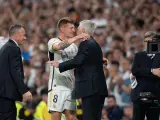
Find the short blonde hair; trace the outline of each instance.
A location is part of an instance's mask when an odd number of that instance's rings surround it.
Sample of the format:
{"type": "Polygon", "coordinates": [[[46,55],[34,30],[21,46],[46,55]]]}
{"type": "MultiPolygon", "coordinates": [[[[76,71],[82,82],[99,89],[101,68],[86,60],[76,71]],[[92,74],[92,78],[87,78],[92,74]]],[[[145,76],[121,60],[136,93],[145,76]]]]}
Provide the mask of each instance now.
{"type": "Polygon", "coordinates": [[[68,17],[63,17],[65,18],[61,18],[58,22],[57,27],[58,29],[62,26],[68,23],[74,24],[74,20],[72,18],[68,17]]]}

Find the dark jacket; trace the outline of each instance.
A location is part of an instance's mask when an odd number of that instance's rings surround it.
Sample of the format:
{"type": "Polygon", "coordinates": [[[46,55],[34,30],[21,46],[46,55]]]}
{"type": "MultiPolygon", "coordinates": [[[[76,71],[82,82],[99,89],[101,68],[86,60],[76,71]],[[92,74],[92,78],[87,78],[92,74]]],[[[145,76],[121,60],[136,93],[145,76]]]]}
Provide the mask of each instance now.
{"type": "Polygon", "coordinates": [[[14,41],[10,40],[1,48],[0,53],[0,97],[9,98],[14,100],[18,100],[21,101],[22,99],[22,94],[23,94],[28,91],[26,86],[25,85],[23,80],[24,80],[23,66],[22,64],[21,53],[20,49],[16,44],[14,41]]]}
{"type": "Polygon", "coordinates": [[[107,96],[108,94],[105,78],[103,70],[103,58],[101,49],[97,42],[92,38],[92,39],[84,41],[83,41],[80,43],[78,52],[74,59],[61,63],[60,62],[59,68],[60,72],[62,72],[71,69],[76,68],[75,71],[75,75],[76,79],[75,84],[75,97],[77,98],[84,97],[92,95],[96,93],[107,96]]]}
{"type": "Polygon", "coordinates": [[[132,101],[134,102],[139,99],[140,92],[152,92],[155,96],[160,97],[160,89],[159,91],[160,87],[160,78],[159,78],[152,74],[151,69],[151,68],[155,68],[159,67],[157,65],[157,58],[159,58],[160,57],[156,54],[152,60],[148,55],[147,57],[147,53],[144,51],[145,52],[140,52],[135,54],[135,56],[132,67],[132,73],[135,77],[136,75],[136,79],[138,83],[139,84],[135,87],[137,88],[132,89],[131,96],[132,101]]]}

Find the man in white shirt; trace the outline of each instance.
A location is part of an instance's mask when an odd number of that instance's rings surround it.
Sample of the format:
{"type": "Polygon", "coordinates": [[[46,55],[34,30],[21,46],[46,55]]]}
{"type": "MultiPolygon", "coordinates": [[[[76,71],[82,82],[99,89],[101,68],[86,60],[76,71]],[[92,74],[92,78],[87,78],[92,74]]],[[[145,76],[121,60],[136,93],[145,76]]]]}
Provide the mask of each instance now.
{"type": "Polygon", "coordinates": [[[8,40],[9,39],[2,36],[0,36],[0,50],[1,48],[8,40]]]}

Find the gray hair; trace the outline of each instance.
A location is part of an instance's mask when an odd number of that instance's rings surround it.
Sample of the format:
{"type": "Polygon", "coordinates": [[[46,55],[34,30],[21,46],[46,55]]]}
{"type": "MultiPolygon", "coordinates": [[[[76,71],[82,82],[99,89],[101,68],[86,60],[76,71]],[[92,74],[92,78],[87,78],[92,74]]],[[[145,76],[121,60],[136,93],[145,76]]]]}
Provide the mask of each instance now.
{"type": "Polygon", "coordinates": [[[80,22],[80,26],[83,26],[85,28],[86,32],[90,34],[91,35],[93,35],[95,31],[96,27],[96,24],[90,20],[84,20],[80,22]]]}

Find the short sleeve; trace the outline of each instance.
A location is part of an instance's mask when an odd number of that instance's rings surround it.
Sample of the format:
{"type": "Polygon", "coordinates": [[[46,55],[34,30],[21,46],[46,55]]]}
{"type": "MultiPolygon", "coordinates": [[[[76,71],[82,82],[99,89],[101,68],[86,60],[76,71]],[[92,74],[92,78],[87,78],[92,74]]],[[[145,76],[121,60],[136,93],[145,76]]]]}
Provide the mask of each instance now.
{"type": "Polygon", "coordinates": [[[49,40],[48,43],[48,50],[52,53],[54,53],[55,49],[54,51],[53,47],[54,44],[59,44],[61,41],[57,38],[53,38],[49,40]]]}

